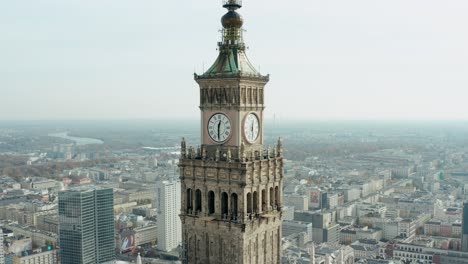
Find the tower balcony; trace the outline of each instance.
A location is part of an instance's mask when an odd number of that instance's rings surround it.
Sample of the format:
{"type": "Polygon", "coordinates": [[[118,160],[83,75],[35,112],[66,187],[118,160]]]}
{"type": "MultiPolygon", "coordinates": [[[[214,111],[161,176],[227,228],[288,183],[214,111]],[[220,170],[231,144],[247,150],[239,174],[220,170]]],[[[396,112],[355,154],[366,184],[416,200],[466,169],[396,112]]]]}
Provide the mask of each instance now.
{"type": "Polygon", "coordinates": [[[255,73],[247,71],[239,71],[235,72],[207,72],[201,75],[195,74],[194,73],[194,78],[197,82],[198,80],[221,79],[225,80],[228,79],[234,79],[236,80],[241,79],[257,81],[261,81],[267,83],[269,80],[269,75],[262,75],[259,73],[255,73]]]}
{"type": "Polygon", "coordinates": [[[275,151],[265,150],[261,152],[257,151],[242,152],[241,150],[237,150],[235,159],[229,149],[223,151],[219,150],[212,156],[207,153],[203,154],[201,150],[196,151],[190,146],[188,153],[182,155],[179,161],[180,175],[180,180],[192,180],[204,182],[208,181],[221,182],[227,182],[241,186],[250,186],[278,181],[282,179],[283,175],[282,166],[283,168],[283,159],[282,154],[275,151]]]}

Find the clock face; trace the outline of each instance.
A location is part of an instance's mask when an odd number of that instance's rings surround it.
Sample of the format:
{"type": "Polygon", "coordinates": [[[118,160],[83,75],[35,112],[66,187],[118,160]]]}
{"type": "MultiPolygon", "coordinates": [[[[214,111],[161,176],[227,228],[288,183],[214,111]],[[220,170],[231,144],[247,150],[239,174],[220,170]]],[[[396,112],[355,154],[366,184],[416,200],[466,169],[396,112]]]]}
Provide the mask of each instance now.
{"type": "Polygon", "coordinates": [[[251,113],[246,116],[244,123],[244,133],[247,140],[251,143],[252,143],[257,140],[259,133],[259,122],[258,118],[255,114],[251,113]]]}
{"type": "Polygon", "coordinates": [[[209,119],[208,124],[208,131],[209,135],[213,141],[218,142],[223,142],[227,140],[231,133],[231,125],[230,121],[226,115],[220,113],[216,113],[218,114],[215,114],[209,119]]]}

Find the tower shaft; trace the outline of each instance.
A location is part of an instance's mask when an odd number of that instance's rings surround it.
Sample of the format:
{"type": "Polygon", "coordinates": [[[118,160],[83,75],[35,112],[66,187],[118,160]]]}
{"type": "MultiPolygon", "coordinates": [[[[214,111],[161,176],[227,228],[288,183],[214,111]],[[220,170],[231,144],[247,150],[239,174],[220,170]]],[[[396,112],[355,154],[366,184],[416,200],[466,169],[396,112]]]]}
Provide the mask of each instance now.
{"type": "Polygon", "coordinates": [[[214,64],[202,75],[195,74],[195,79],[200,87],[201,132],[201,146],[194,148],[186,145],[185,139],[181,145],[181,157],[179,162],[181,186],[181,206],[180,217],[182,222],[183,258],[186,262],[192,264],[220,263],[235,264],[281,263],[281,241],[283,170],[282,144],[279,139],[277,146],[272,149],[264,147],[263,127],[264,90],[269,78],[260,74],[246,57],[242,33],[243,18],[235,11],[242,6],[241,0],[225,0],[222,5],[229,10],[222,18],[223,31],[222,40],[219,44],[219,55],[214,64]]]}

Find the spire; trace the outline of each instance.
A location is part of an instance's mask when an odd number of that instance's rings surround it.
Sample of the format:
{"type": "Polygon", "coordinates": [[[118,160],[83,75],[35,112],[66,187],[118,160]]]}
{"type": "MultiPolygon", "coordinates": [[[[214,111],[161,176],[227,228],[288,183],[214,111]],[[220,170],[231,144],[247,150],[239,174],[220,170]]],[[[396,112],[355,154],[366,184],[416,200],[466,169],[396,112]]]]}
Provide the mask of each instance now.
{"type": "Polygon", "coordinates": [[[238,48],[245,49],[242,36],[242,32],[243,20],[242,16],[235,11],[241,7],[241,0],[224,0],[224,5],[222,6],[229,10],[221,19],[221,21],[223,28],[223,40],[219,47],[237,46],[238,48]]]}
{"type": "Polygon", "coordinates": [[[202,159],[205,160],[206,160],[207,156],[207,151],[205,146],[203,144],[202,149],[202,159]]]}
{"type": "Polygon", "coordinates": [[[281,157],[283,153],[282,141],[281,137],[279,137],[277,143],[277,153],[278,157],[281,157]]]}
{"type": "Polygon", "coordinates": [[[182,138],[181,145],[181,155],[184,159],[186,156],[186,145],[185,138],[182,138]]]}
{"type": "Polygon", "coordinates": [[[241,15],[235,11],[242,7],[242,0],[223,0],[223,7],[229,11],[221,18],[222,30],[222,40],[218,42],[219,56],[213,65],[202,75],[195,75],[195,79],[214,77],[221,75],[223,76],[228,75],[243,75],[267,78],[266,76],[261,76],[260,74],[251,63],[248,59],[245,53],[245,49],[246,49],[243,38],[243,28],[242,28],[244,21],[241,15]]]}

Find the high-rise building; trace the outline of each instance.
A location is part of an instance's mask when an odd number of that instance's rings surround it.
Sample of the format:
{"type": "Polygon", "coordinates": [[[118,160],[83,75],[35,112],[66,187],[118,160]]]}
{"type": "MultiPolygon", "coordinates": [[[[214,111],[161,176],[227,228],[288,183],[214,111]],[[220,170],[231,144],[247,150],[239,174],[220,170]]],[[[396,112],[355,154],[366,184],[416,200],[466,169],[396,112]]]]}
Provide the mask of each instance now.
{"type": "Polygon", "coordinates": [[[219,56],[211,67],[201,75],[194,74],[200,89],[201,131],[201,146],[197,148],[187,147],[184,139],[181,144],[181,158],[179,164],[180,171],[182,204],[180,214],[182,222],[183,252],[183,261],[190,264],[207,263],[281,263],[281,242],[283,167],[283,152],[281,139],[273,149],[264,147],[263,118],[265,86],[269,80],[269,76],[262,75],[255,69],[246,56],[242,33],[243,18],[235,11],[242,7],[240,0],[224,0],[224,6],[228,11],[222,18],[222,39],[218,44],[219,56]]]}
{"type": "Polygon", "coordinates": [[[59,193],[59,226],[60,258],[61,264],[68,264],[85,263],[93,264],[112,263],[115,259],[114,222],[113,205],[113,189],[109,188],[97,189],[75,189],[64,191],[59,193]]]}
{"type": "Polygon", "coordinates": [[[462,221],[462,251],[467,252],[468,252],[468,202],[464,202],[463,206],[462,221]]]}
{"type": "Polygon", "coordinates": [[[0,264],[4,264],[5,263],[5,259],[3,243],[4,238],[3,237],[3,230],[0,226],[0,264]]]}
{"type": "Polygon", "coordinates": [[[180,192],[181,193],[180,181],[162,181],[157,183],[156,188],[157,225],[157,249],[164,251],[171,251],[180,245],[182,240],[181,233],[181,222],[179,216],[181,200],[180,192]]]}

